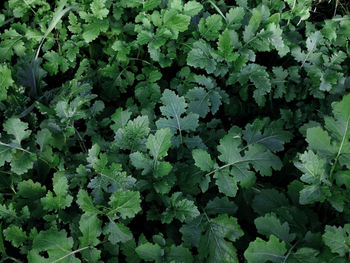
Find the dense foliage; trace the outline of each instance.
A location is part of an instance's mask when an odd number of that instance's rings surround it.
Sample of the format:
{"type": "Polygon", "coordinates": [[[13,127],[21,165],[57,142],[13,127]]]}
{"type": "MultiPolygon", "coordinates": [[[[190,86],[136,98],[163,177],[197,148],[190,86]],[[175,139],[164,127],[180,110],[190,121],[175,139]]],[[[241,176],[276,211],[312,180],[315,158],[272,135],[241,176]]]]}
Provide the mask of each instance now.
{"type": "Polygon", "coordinates": [[[350,94],[350,45],[350,18],[339,0],[334,17],[334,6],[327,2],[307,0],[238,0],[234,1],[164,0],[4,0],[0,9],[0,248],[1,262],[59,263],[92,262],[195,262],[226,263],[242,262],[255,263],[271,262],[282,263],[345,263],[350,261],[350,94]]]}

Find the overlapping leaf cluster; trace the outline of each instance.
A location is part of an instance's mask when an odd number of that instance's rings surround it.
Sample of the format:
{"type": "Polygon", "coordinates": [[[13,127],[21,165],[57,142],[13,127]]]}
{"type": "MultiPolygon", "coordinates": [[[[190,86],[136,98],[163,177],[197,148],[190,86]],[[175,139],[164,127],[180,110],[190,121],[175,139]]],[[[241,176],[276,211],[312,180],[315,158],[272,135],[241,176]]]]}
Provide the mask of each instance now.
{"type": "Polygon", "coordinates": [[[350,18],[339,9],[336,15],[325,13],[320,21],[315,12],[321,3],[310,0],[238,0],[234,1],[158,0],[25,0],[8,0],[0,7],[0,262],[171,262],[249,263],[348,262],[350,253],[350,216],[348,191],[350,187],[350,79],[350,18]]]}

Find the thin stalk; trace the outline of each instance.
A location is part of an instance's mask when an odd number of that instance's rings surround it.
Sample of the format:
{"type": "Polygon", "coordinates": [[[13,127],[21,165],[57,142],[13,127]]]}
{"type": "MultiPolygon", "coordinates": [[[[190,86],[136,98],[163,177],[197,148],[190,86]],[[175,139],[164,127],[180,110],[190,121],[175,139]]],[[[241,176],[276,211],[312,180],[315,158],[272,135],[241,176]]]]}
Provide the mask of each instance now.
{"type": "Polygon", "coordinates": [[[210,230],[212,233],[214,237],[216,243],[220,251],[221,254],[223,252],[221,252],[222,250],[220,244],[217,239],[216,234],[215,236],[215,232],[211,225],[211,222],[207,214],[203,208],[203,212],[209,224],[210,230]]]}
{"type": "Polygon", "coordinates": [[[332,166],[330,173],[330,181],[332,182],[334,170],[335,170],[339,157],[342,151],[343,146],[344,146],[346,135],[348,131],[350,117],[350,113],[349,115],[346,122],[346,127],[338,152],[333,165],[332,166]]]}
{"type": "Polygon", "coordinates": [[[290,255],[295,246],[299,243],[297,241],[288,251],[288,252],[285,257],[283,263],[285,263],[288,258],[290,255]]]}
{"type": "Polygon", "coordinates": [[[12,262],[20,263],[24,263],[22,261],[12,257],[7,257],[4,259],[8,259],[14,261],[12,262]]]}
{"type": "Polygon", "coordinates": [[[29,3],[25,0],[22,1],[29,7],[32,12],[36,15],[36,14],[35,10],[29,5],[29,3]]]}
{"type": "Polygon", "coordinates": [[[60,258],[50,263],[56,263],[63,260],[64,259],[70,256],[82,251],[87,249],[91,247],[90,246],[84,247],[71,252],[60,258]]]}
{"type": "Polygon", "coordinates": [[[35,59],[37,59],[39,55],[40,51],[41,48],[44,42],[47,37],[57,25],[65,14],[69,12],[73,7],[74,6],[70,6],[64,9],[65,4],[66,6],[67,0],[63,0],[65,1],[62,1],[56,10],[53,16],[53,18],[46,31],[41,42],[40,43],[36,53],[35,59]]]}
{"type": "Polygon", "coordinates": [[[218,7],[213,1],[209,0],[208,2],[215,8],[218,13],[222,16],[226,23],[227,23],[227,19],[226,18],[222,12],[218,7]]]}

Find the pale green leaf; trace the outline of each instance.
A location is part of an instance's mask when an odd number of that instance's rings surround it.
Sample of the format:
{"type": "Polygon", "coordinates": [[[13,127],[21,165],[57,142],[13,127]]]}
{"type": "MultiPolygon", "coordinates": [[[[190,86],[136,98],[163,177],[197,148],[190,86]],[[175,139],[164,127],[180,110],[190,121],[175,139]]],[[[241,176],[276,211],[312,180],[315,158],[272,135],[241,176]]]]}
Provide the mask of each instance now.
{"type": "Polygon", "coordinates": [[[82,237],[79,237],[80,245],[81,247],[90,246],[95,246],[100,243],[99,237],[101,233],[101,229],[102,221],[98,218],[96,214],[84,213],[81,217],[80,221],[79,222],[79,228],[82,234],[82,237]]]}
{"type": "Polygon", "coordinates": [[[350,225],[348,224],[343,228],[334,226],[326,225],[325,229],[325,233],[321,236],[325,244],[330,248],[332,252],[337,254],[340,256],[346,256],[344,255],[350,252],[349,240],[350,241],[349,231],[350,225]]]}
{"type": "Polygon", "coordinates": [[[208,40],[216,40],[219,36],[219,32],[223,25],[222,18],[220,15],[216,14],[212,15],[207,18],[202,18],[199,23],[198,26],[199,31],[204,38],[208,40]]]}
{"type": "Polygon", "coordinates": [[[201,169],[203,171],[209,172],[214,169],[213,168],[215,164],[216,163],[212,160],[210,155],[204,150],[201,149],[197,149],[192,151],[192,154],[195,161],[195,165],[201,169]]]}
{"type": "Polygon", "coordinates": [[[294,240],[295,236],[295,234],[291,234],[289,225],[287,222],[281,223],[281,222],[277,216],[273,213],[269,213],[262,217],[259,217],[254,220],[257,230],[259,233],[268,237],[271,235],[273,235],[286,242],[287,243],[289,243],[294,240]]]}
{"type": "Polygon", "coordinates": [[[135,250],[138,256],[144,260],[147,261],[159,261],[164,254],[164,252],[162,248],[157,244],[153,244],[148,242],[146,243],[141,245],[137,247],[136,248],[135,250]]]}
{"type": "Polygon", "coordinates": [[[3,231],[4,236],[7,241],[11,242],[11,243],[14,247],[18,247],[22,245],[27,239],[27,236],[25,232],[19,227],[15,225],[11,225],[3,231]]]}
{"type": "Polygon", "coordinates": [[[146,143],[147,148],[150,150],[150,154],[153,156],[154,160],[157,160],[161,159],[167,155],[167,151],[171,146],[171,139],[172,135],[169,128],[165,128],[167,129],[161,129],[156,131],[155,135],[150,134],[146,143]]]}
{"type": "Polygon", "coordinates": [[[7,98],[7,89],[14,84],[14,82],[11,75],[11,70],[5,65],[0,65],[0,101],[8,99],[7,98]]]}
{"type": "Polygon", "coordinates": [[[256,240],[250,243],[248,248],[244,253],[244,257],[246,258],[248,263],[261,263],[270,262],[279,263],[283,263],[285,259],[285,254],[287,250],[283,241],[279,242],[278,238],[273,235],[271,235],[268,241],[265,241],[260,238],[256,238],[256,240]]]}
{"type": "Polygon", "coordinates": [[[20,145],[22,140],[26,139],[30,136],[31,132],[32,131],[28,130],[28,124],[24,122],[17,118],[9,118],[4,124],[3,126],[5,131],[9,134],[14,136],[16,140],[14,141],[19,145],[20,145]]]}
{"type": "Polygon", "coordinates": [[[248,25],[245,28],[243,34],[243,38],[246,43],[252,39],[258,29],[262,19],[262,13],[258,11],[256,11],[252,16],[249,21],[248,25]]]}
{"type": "Polygon", "coordinates": [[[111,210],[107,213],[112,214],[116,214],[122,218],[124,219],[127,218],[131,218],[135,217],[136,214],[141,211],[140,202],[141,204],[140,194],[139,192],[133,191],[127,191],[119,190],[115,192],[114,192],[110,198],[110,201],[107,203],[111,206],[111,210]]]}
{"type": "Polygon", "coordinates": [[[184,14],[190,16],[194,16],[198,14],[203,8],[202,4],[196,1],[188,1],[184,6],[184,14]]]}
{"type": "Polygon", "coordinates": [[[108,240],[114,245],[121,242],[124,243],[130,240],[132,240],[133,236],[132,233],[128,227],[127,227],[121,223],[119,223],[109,222],[107,226],[106,225],[105,230],[109,235],[108,240]]]}
{"type": "Polygon", "coordinates": [[[76,201],[79,206],[84,212],[89,213],[95,214],[99,214],[100,212],[95,206],[92,200],[87,191],[80,189],[77,196],[77,201],[76,201]]]}
{"type": "Polygon", "coordinates": [[[179,14],[178,13],[176,10],[172,9],[170,10],[165,11],[163,18],[164,25],[170,29],[176,32],[182,32],[186,31],[190,23],[190,16],[179,14]]]}

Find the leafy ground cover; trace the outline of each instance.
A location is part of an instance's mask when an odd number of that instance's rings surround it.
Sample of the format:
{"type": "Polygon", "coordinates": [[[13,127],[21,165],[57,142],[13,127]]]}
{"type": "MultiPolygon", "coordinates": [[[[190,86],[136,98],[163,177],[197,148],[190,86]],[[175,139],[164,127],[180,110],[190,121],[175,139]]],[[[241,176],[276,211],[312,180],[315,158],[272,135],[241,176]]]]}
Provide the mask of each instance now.
{"type": "Polygon", "coordinates": [[[280,263],[345,263],[350,261],[350,77],[350,19],[347,1],[277,0],[196,1],[170,0],[8,0],[0,4],[0,262],[56,263],[95,262],[137,262],[280,263]]]}

